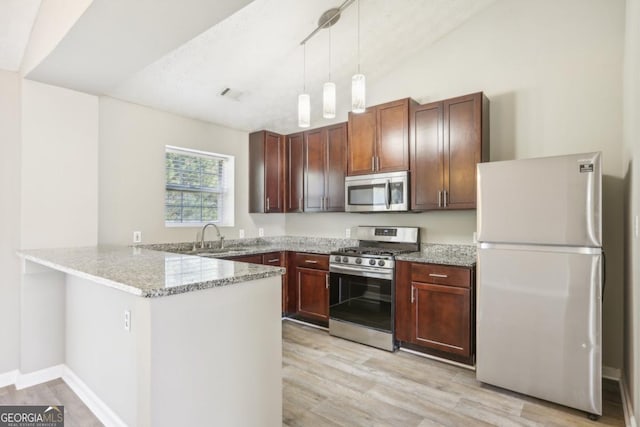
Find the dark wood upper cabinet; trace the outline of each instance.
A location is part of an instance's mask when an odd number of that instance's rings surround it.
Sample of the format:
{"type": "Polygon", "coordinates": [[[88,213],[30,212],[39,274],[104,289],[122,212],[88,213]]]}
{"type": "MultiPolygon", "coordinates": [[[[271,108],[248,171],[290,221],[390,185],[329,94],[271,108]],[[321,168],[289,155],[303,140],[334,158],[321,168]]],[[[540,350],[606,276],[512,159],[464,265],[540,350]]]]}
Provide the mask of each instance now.
{"type": "Polygon", "coordinates": [[[260,131],[249,134],[249,213],[261,213],[284,212],[285,198],[285,142],[283,136],[269,131],[260,131]]]}
{"type": "Polygon", "coordinates": [[[325,203],[324,210],[342,212],[345,208],[345,179],[347,168],[347,137],[348,139],[347,122],[335,125],[326,127],[327,141],[326,155],[327,157],[325,175],[325,203]]]}
{"type": "Polygon", "coordinates": [[[412,210],[451,209],[472,209],[476,207],[476,164],[489,160],[489,108],[488,99],[481,93],[468,95],[428,104],[413,106],[410,111],[411,119],[411,166],[412,210]]]}
{"type": "Polygon", "coordinates": [[[304,212],[315,212],[323,210],[325,193],[326,148],[326,131],[323,128],[304,132],[304,212]]]}
{"type": "Polygon", "coordinates": [[[287,136],[286,153],[287,151],[286,184],[287,189],[286,194],[285,212],[303,212],[303,198],[304,194],[303,187],[304,147],[304,134],[301,132],[287,136]]]}
{"type": "Polygon", "coordinates": [[[439,208],[443,187],[444,174],[443,169],[443,106],[441,101],[429,104],[415,106],[411,111],[412,118],[411,125],[412,142],[411,163],[411,174],[412,210],[427,210],[439,208]]]}
{"type": "Polygon", "coordinates": [[[344,211],[344,182],[346,167],[347,124],[344,123],[304,132],[304,212],[332,211],[344,211]]]}
{"type": "Polygon", "coordinates": [[[356,175],[373,173],[375,169],[374,163],[375,159],[376,131],[376,107],[370,107],[365,112],[356,114],[349,111],[348,118],[349,137],[348,148],[348,170],[347,175],[356,175]]]}
{"type": "Polygon", "coordinates": [[[409,98],[403,99],[371,107],[364,112],[359,114],[349,113],[348,175],[356,175],[380,172],[409,171],[409,115],[410,107],[418,104],[409,98]]]}

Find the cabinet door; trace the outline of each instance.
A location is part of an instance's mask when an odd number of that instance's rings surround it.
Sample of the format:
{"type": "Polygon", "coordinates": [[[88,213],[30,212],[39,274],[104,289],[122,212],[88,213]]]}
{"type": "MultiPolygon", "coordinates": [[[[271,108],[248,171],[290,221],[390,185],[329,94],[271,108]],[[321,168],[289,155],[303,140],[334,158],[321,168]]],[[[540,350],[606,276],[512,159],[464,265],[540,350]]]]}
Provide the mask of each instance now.
{"type": "Polygon", "coordinates": [[[413,343],[442,351],[466,357],[471,356],[470,293],[469,289],[451,286],[437,285],[418,282],[412,282],[413,302],[413,322],[414,330],[413,343]]]}
{"type": "Polygon", "coordinates": [[[327,158],[326,162],[325,185],[325,201],[324,210],[342,212],[345,207],[345,176],[347,168],[347,124],[343,123],[339,125],[327,127],[326,130],[327,137],[326,144],[326,154],[327,158]]]}
{"type": "Polygon", "coordinates": [[[265,212],[284,212],[284,143],[283,139],[280,135],[270,132],[265,132],[264,153],[265,212]]]}
{"type": "Polygon", "coordinates": [[[304,141],[303,133],[301,132],[287,136],[287,162],[286,185],[286,195],[285,212],[303,212],[303,181],[304,149],[304,141]]]}
{"type": "Polygon", "coordinates": [[[377,137],[376,138],[376,172],[383,172],[404,171],[409,170],[409,144],[408,140],[409,132],[409,99],[401,100],[379,105],[376,108],[377,137]]]}
{"type": "Polygon", "coordinates": [[[249,134],[249,213],[265,213],[265,198],[264,149],[265,130],[249,134]]]}
{"type": "Polygon", "coordinates": [[[310,269],[297,267],[296,271],[297,275],[298,293],[298,302],[297,311],[299,315],[319,320],[328,320],[328,272],[323,270],[310,269]]]}
{"type": "Polygon", "coordinates": [[[411,278],[411,263],[404,261],[396,261],[395,276],[396,283],[395,286],[395,331],[397,340],[407,342],[413,342],[413,337],[412,309],[411,294],[412,289],[411,278]]]}
{"type": "Polygon", "coordinates": [[[304,212],[315,212],[323,210],[324,207],[326,155],[326,145],[325,141],[326,137],[326,131],[322,129],[315,130],[304,132],[304,212]]]}
{"type": "Polygon", "coordinates": [[[482,93],[444,100],[444,168],[445,172],[444,179],[444,189],[446,193],[446,207],[453,209],[457,208],[466,209],[476,207],[476,164],[481,161],[482,125],[482,93]]]}
{"type": "Polygon", "coordinates": [[[375,108],[369,108],[365,112],[357,114],[349,112],[348,127],[349,136],[348,143],[348,175],[355,175],[368,174],[374,172],[375,141],[376,139],[376,112],[375,108]]]}
{"type": "Polygon", "coordinates": [[[443,175],[444,175],[442,158],[443,124],[443,106],[441,102],[434,103],[417,106],[411,109],[411,184],[411,210],[427,210],[440,208],[443,188],[443,175]]]}

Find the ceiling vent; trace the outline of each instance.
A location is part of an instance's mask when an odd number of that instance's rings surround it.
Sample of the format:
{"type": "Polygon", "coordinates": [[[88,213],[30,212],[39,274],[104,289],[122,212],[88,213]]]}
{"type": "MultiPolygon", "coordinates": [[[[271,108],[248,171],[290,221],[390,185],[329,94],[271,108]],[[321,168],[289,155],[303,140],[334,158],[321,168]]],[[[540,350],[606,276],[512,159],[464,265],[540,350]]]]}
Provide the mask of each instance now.
{"type": "Polygon", "coordinates": [[[237,90],[226,87],[219,94],[219,96],[235,101],[239,101],[243,94],[243,92],[237,91],[237,90]]]}

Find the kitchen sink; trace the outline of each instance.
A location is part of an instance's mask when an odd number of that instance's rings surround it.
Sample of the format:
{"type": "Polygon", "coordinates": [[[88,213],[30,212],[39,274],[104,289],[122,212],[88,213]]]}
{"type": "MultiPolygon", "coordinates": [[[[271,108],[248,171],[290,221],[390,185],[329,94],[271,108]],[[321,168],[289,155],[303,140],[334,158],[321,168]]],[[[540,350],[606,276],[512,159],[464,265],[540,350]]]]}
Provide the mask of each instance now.
{"type": "Polygon", "coordinates": [[[212,248],[208,249],[204,248],[206,249],[186,250],[179,251],[180,254],[215,257],[216,256],[223,256],[239,254],[245,252],[243,251],[231,248],[212,248]]]}

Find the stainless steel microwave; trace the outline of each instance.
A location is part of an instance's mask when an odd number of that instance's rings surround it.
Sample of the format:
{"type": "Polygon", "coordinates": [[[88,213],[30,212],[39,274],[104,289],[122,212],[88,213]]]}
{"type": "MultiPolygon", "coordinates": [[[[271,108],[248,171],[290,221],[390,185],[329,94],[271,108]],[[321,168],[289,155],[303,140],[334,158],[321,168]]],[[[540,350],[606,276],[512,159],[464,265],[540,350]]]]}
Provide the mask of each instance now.
{"type": "Polygon", "coordinates": [[[409,209],[409,174],[406,170],[401,172],[383,173],[355,176],[350,176],[345,178],[345,210],[348,212],[383,212],[406,211],[409,209]]]}

